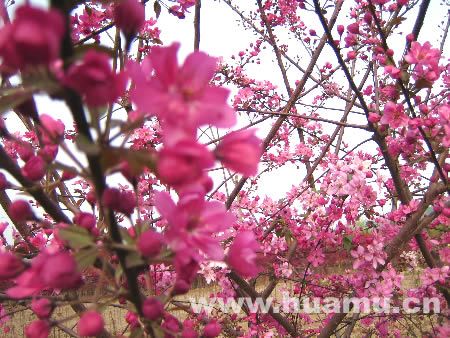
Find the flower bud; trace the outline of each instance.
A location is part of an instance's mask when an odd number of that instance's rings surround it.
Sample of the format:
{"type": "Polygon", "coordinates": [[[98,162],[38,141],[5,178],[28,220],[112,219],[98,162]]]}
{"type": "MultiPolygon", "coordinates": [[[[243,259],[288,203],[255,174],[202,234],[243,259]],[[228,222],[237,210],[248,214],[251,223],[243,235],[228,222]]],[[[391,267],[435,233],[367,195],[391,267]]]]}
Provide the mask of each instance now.
{"type": "Polygon", "coordinates": [[[8,214],[13,222],[23,222],[25,221],[34,219],[34,215],[30,205],[27,201],[22,200],[19,200],[12,202],[8,209],[8,214]]]}
{"type": "Polygon", "coordinates": [[[101,315],[97,312],[92,310],[86,312],[81,316],[77,326],[78,334],[83,337],[93,337],[101,334],[104,329],[104,321],[101,315]]]}
{"type": "Polygon", "coordinates": [[[138,249],[142,256],[147,257],[153,257],[159,254],[161,250],[163,242],[163,236],[159,233],[152,230],[148,230],[141,234],[137,244],[138,249]]]}
{"type": "Polygon", "coordinates": [[[162,303],[155,297],[149,297],[144,301],[142,310],[145,318],[149,319],[150,320],[156,320],[160,318],[164,313],[164,307],[162,303]]]}

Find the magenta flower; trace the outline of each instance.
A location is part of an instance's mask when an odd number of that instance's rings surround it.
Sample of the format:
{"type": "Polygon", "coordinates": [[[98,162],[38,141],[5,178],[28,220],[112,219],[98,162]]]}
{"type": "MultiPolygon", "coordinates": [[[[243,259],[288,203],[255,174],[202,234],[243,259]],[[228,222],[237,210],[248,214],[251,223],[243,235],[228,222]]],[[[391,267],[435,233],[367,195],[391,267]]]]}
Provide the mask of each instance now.
{"type": "Polygon", "coordinates": [[[77,325],[78,334],[83,337],[93,337],[97,336],[103,332],[104,326],[104,321],[102,316],[96,311],[91,310],[86,312],[81,316],[79,321],[77,325]]]}
{"type": "Polygon", "coordinates": [[[153,230],[147,230],[141,234],[137,243],[138,249],[142,256],[147,257],[153,257],[159,254],[162,248],[163,242],[163,235],[153,230]]]}
{"type": "Polygon", "coordinates": [[[223,203],[215,201],[206,201],[198,195],[194,194],[182,196],[177,205],[173,201],[168,193],[160,192],[155,195],[155,205],[161,215],[168,221],[169,225],[166,233],[166,237],[171,247],[178,255],[197,256],[199,251],[206,255],[210,259],[215,260],[219,260],[223,259],[223,251],[215,234],[225,231],[233,223],[235,218],[231,213],[227,212],[223,203]]]}
{"type": "Polygon", "coordinates": [[[408,116],[404,113],[403,104],[397,104],[390,101],[385,104],[383,116],[381,117],[380,122],[382,124],[388,125],[393,129],[405,126],[407,125],[409,120],[408,116]]]}
{"type": "MultiPolygon", "coordinates": [[[[131,91],[131,97],[138,110],[154,114],[160,118],[164,124],[174,128],[183,130],[194,136],[196,128],[202,125],[213,125],[217,127],[231,127],[235,122],[236,118],[232,109],[228,106],[227,101],[229,90],[208,85],[214,74],[217,60],[202,52],[191,53],[186,59],[184,63],[180,68],[177,60],[178,42],[168,47],[153,47],[149,58],[154,71],[154,76],[131,91]]],[[[142,76],[138,76],[141,81],[142,76]]]]}
{"type": "Polygon", "coordinates": [[[214,164],[214,159],[210,151],[205,146],[198,143],[194,140],[185,140],[179,142],[172,146],[165,147],[160,151],[157,164],[157,170],[159,177],[163,182],[171,185],[177,187],[187,184],[192,183],[201,177],[205,169],[212,167],[214,164]]]}
{"type": "Polygon", "coordinates": [[[214,338],[219,336],[222,330],[222,328],[220,324],[216,321],[214,320],[210,322],[204,327],[203,333],[203,337],[208,338],[214,338]]]}
{"type": "Polygon", "coordinates": [[[142,306],[142,311],[144,315],[144,317],[150,320],[156,320],[162,317],[164,313],[164,305],[155,297],[150,297],[146,299],[145,300],[142,306]]]}
{"type": "Polygon", "coordinates": [[[136,198],[134,194],[130,191],[122,191],[118,189],[114,188],[106,188],[103,193],[102,198],[102,202],[104,206],[114,211],[122,213],[126,215],[131,215],[136,207],[136,198]]]}
{"type": "Polygon", "coordinates": [[[53,307],[50,301],[46,298],[42,298],[38,299],[33,299],[31,306],[32,311],[39,317],[37,318],[43,319],[48,318],[51,314],[53,307]]]}
{"type": "Polygon", "coordinates": [[[430,42],[425,42],[422,46],[419,42],[415,41],[411,43],[411,47],[408,53],[405,57],[405,60],[410,64],[434,65],[438,63],[440,58],[440,53],[439,49],[432,48],[430,42]]]}
{"type": "Polygon", "coordinates": [[[135,0],[123,0],[115,6],[114,11],[114,21],[117,27],[121,29],[124,33],[129,34],[134,34],[139,31],[142,27],[145,21],[145,10],[143,5],[139,1],[135,0]]]}
{"type": "Polygon", "coordinates": [[[25,334],[26,338],[46,338],[49,336],[51,327],[50,326],[49,322],[45,320],[38,320],[31,322],[25,329],[25,334]]]}
{"type": "Polygon", "coordinates": [[[44,159],[40,156],[33,156],[27,161],[22,169],[22,173],[24,177],[32,181],[39,181],[45,176],[47,164],[44,159]]]}
{"type": "Polygon", "coordinates": [[[5,25],[0,31],[0,56],[3,60],[2,67],[4,71],[10,72],[18,69],[22,70],[28,66],[47,65],[59,57],[61,41],[65,31],[63,16],[56,10],[44,10],[26,5],[18,8],[16,12],[16,19],[10,24],[5,25]]]}
{"type": "Polygon", "coordinates": [[[100,106],[112,103],[124,92],[127,79],[125,73],[116,74],[111,70],[110,60],[108,55],[91,49],[84,55],[84,59],[72,65],[68,70],[64,78],[64,83],[69,87],[73,89],[83,96],[86,102],[90,106],[100,106]]]}
{"type": "Polygon", "coordinates": [[[51,144],[58,143],[62,139],[64,135],[65,127],[64,123],[60,119],[56,120],[48,115],[44,114],[40,116],[40,120],[42,127],[40,128],[41,130],[42,139],[45,144],[51,144]]]}
{"type": "Polygon", "coordinates": [[[40,275],[46,287],[57,289],[71,289],[81,284],[81,275],[78,269],[77,264],[72,255],[67,252],[60,252],[54,254],[48,255],[40,275]]]}
{"type": "Polygon", "coordinates": [[[260,244],[256,241],[254,233],[250,231],[244,231],[237,234],[233,242],[230,247],[228,255],[227,260],[228,265],[240,275],[246,278],[250,278],[254,277],[258,274],[259,270],[256,264],[256,253],[260,248],[260,244]]]}
{"type": "Polygon", "coordinates": [[[30,205],[27,201],[22,200],[18,200],[13,202],[12,202],[8,209],[8,214],[12,221],[17,222],[22,222],[33,219],[34,218],[34,214],[30,205]]]}
{"type": "Polygon", "coordinates": [[[254,129],[247,129],[249,130],[236,131],[226,135],[219,144],[215,152],[218,159],[222,162],[224,166],[229,168],[246,176],[252,176],[256,175],[259,161],[262,153],[261,144],[261,140],[254,135],[254,129]]]}
{"type": "Polygon", "coordinates": [[[0,252],[0,280],[5,280],[16,277],[18,275],[24,270],[24,266],[21,260],[13,254],[7,251],[5,252],[0,252]]]}

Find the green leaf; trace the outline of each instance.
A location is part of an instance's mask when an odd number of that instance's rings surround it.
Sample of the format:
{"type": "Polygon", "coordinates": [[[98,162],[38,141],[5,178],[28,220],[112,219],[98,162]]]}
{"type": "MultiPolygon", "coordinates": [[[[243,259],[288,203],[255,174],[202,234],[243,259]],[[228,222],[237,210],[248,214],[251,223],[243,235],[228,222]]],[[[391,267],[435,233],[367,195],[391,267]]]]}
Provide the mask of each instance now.
{"type": "Polygon", "coordinates": [[[350,236],[345,236],[343,239],[343,246],[345,250],[350,251],[352,248],[353,247],[352,242],[352,237],[350,236]]]}
{"type": "Polygon", "coordinates": [[[75,249],[79,249],[95,245],[94,242],[89,232],[85,229],[81,227],[75,226],[70,226],[70,227],[58,229],[58,235],[63,239],[68,242],[70,247],[75,249]]]}
{"type": "Polygon", "coordinates": [[[161,13],[161,6],[159,2],[157,1],[155,1],[154,4],[154,9],[156,16],[157,20],[158,19],[161,13]]]}
{"type": "Polygon", "coordinates": [[[93,246],[91,246],[80,250],[75,254],[75,258],[77,262],[80,269],[83,270],[93,265],[94,264],[98,254],[97,247],[93,246]]]}

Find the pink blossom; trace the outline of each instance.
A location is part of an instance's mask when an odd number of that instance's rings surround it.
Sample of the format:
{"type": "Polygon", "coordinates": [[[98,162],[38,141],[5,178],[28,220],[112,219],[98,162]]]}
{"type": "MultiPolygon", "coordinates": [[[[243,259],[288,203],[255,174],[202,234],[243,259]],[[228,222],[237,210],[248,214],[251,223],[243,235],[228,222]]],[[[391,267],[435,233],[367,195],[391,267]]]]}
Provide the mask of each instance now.
{"type": "Polygon", "coordinates": [[[382,124],[388,125],[392,128],[397,128],[402,127],[407,125],[409,120],[408,116],[404,112],[402,104],[397,104],[391,101],[390,101],[385,104],[383,116],[381,117],[380,122],[382,124]]]}
{"type": "Polygon", "coordinates": [[[195,194],[187,195],[181,197],[177,205],[172,200],[169,194],[163,192],[155,194],[155,205],[160,213],[168,222],[169,226],[166,232],[166,237],[171,247],[178,255],[197,256],[197,251],[203,252],[209,259],[216,260],[221,260],[223,257],[223,251],[216,236],[217,233],[225,231],[234,221],[234,216],[226,211],[223,203],[215,201],[205,201],[202,197],[195,194]]]}
{"type": "Polygon", "coordinates": [[[242,276],[246,278],[250,278],[254,277],[258,274],[259,270],[256,264],[256,252],[260,250],[260,246],[256,240],[253,232],[249,231],[242,231],[237,234],[233,242],[230,247],[228,255],[227,260],[228,265],[242,276]]]}
{"type": "Polygon", "coordinates": [[[111,68],[108,55],[91,49],[85,55],[82,60],[75,63],[69,68],[64,78],[64,83],[69,87],[73,89],[83,96],[87,104],[91,106],[100,106],[112,103],[124,92],[127,80],[125,73],[114,74],[111,68]]]}
{"type": "Polygon", "coordinates": [[[76,224],[88,230],[90,230],[95,227],[97,222],[96,218],[93,214],[84,212],[80,212],[74,216],[73,221],[76,224]]]}
{"type": "Polygon", "coordinates": [[[214,164],[214,159],[210,151],[204,146],[192,140],[185,140],[179,142],[173,146],[164,147],[159,154],[157,165],[157,170],[159,177],[162,181],[175,187],[194,182],[202,176],[204,170],[213,166],[214,164]]]}
{"type": "Polygon", "coordinates": [[[0,55],[3,60],[2,67],[4,71],[10,72],[18,69],[22,70],[28,66],[47,65],[59,57],[61,40],[64,34],[64,20],[61,14],[56,10],[44,10],[26,5],[17,8],[15,20],[11,23],[4,26],[0,31],[0,55]]]}
{"type": "Polygon", "coordinates": [[[405,60],[410,64],[422,64],[427,65],[438,64],[440,57],[440,53],[439,49],[432,48],[431,44],[427,41],[422,46],[419,42],[415,41],[411,43],[411,47],[408,53],[405,57],[405,60]]]}
{"type": "Polygon", "coordinates": [[[77,326],[78,334],[84,337],[92,337],[97,336],[103,332],[104,326],[104,322],[103,318],[99,312],[91,310],[82,314],[78,322],[77,326]]]}
{"type": "Polygon", "coordinates": [[[120,28],[124,33],[129,34],[133,34],[139,31],[143,25],[145,20],[145,10],[143,5],[139,1],[135,0],[123,0],[115,6],[114,11],[114,21],[118,28],[120,28]]]}
{"type": "Polygon", "coordinates": [[[159,233],[155,231],[150,229],[142,233],[139,238],[137,245],[139,252],[145,257],[153,257],[159,254],[162,248],[163,240],[163,236],[159,233]]]}
{"type": "Polygon", "coordinates": [[[50,288],[63,289],[71,289],[81,284],[81,276],[78,270],[77,264],[72,255],[67,252],[60,252],[58,253],[52,254],[47,257],[44,265],[41,271],[41,277],[45,285],[50,288]]]}
{"type": "Polygon", "coordinates": [[[236,118],[233,111],[226,102],[229,93],[228,89],[210,86],[209,82],[213,76],[216,68],[216,59],[202,52],[195,52],[189,55],[181,67],[178,64],[176,55],[180,44],[175,43],[168,47],[153,47],[149,57],[155,73],[152,78],[131,91],[131,97],[139,110],[155,114],[162,120],[164,125],[168,125],[173,129],[178,129],[189,135],[195,135],[196,128],[202,125],[210,124],[219,127],[231,127],[235,122],[236,118]]]}
{"type": "Polygon", "coordinates": [[[50,326],[47,320],[37,320],[32,322],[25,328],[25,334],[26,338],[46,338],[49,336],[50,332],[50,326]]]}
{"type": "Polygon", "coordinates": [[[220,324],[216,321],[211,321],[204,327],[203,332],[203,337],[208,338],[214,338],[220,335],[222,328],[220,324]]]}
{"type": "Polygon", "coordinates": [[[65,127],[64,123],[60,119],[56,120],[48,115],[44,114],[40,116],[41,127],[41,131],[42,139],[45,144],[50,144],[57,143],[61,140],[64,135],[65,127]]]}
{"type": "Polygon", "coordinates": [[[47,164],[41,156],[33,156],[27,161],[22,169],[22,173],[24,177],[32,181],[39,181],[45,176],[47,164]]]}
{"type": "Polygon", "coordinates": [[[114,211],[120,212],[126,215],[131,215],[136,207],[136,196],[130,191],[122,191],[118,189],[114,188],[106,188],[103,193],[102,198],[103,207],[104,206],[114,211]]]}
{"type": "Polygon", "coordinates": [[[47,318],[50,316],[53,309],[52,303],[46,298],[42,298],[38,299],[33,299],[31,306],[32,311],[39,317],[37,318],[43,319],[47,318]]]}
{"type": "Polygon", "coordinates": [[[144,317],[150,320],[156,320],[162,317],[164,313],[164,305],[155,297],[149,297],[143,302],[142,311],[144,315],[144,317]]]}
{"type": "Polygon", "coordinates": [[[256,175],[259,161],[262,152],[261,145],[261,140],[254,135],[255,131],[250,129],[240,131],[236,131],[226,135],[219,144],[215,152],[218,159],[222,162],[224,166],[229,168],[246,176],[252,176],[256,175]]]}
{"type": "Polygon", "coordinates": [[[23,200],[19,200],[12,202],[8,209],[8,214],[10,217],[14,222],[22,222],[33,219],[34,218],[34,214],[29,203],[23,200]]]}
{"type": "Polygon", "coordinates": [[[21,260],[17,256],[7,251],[5,252],[0,252],[0,280],[5,280],[16,277],[18,275],[24,270],[24,266],[21,260]]]}

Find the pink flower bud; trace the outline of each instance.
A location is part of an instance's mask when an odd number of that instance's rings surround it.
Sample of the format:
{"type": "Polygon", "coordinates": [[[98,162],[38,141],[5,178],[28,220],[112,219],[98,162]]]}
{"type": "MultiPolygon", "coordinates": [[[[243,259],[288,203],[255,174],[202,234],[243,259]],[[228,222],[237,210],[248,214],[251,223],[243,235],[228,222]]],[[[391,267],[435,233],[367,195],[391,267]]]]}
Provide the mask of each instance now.
{"type": "Polygon", "coordinates": [[[138,249],[142,256],[147,257],[153,257],[159,254],[161,250],[163,242],[163,236],[159,233],[152,230],[148,230],[141,234],[137,244],[138,249]]]}
{"type": "Polygon", "coordinates": [[[359,29],[359,25],[356,21],[355,23],[353,23],[347,26],[347,30],[352,34],[358,34],[360,33],[359,29]]]}
{"type": "Polygon", "coordinates": [[[224,137],[216,149],[215,153],[217,157],[222,163],[224,166],[229,168],[246,176],[254,176],[257,172],[259,160],[262,152],[261,145],[261,140],[254,135],[255,130],[251,129],[233,132],[232,132],[224,137]]]}
{"type": "Polygon", "coordinates": [[[81,284],[81,276],[78,270],[77,264],[72,255],[67,252],[60,252],[48,256],[42,269],[41,276],[43,281],[49,288],[60,289],[71,289],[81,284]]]}
{"type": "Polygon", "coordinates": [[[22,169],[22,173],[24,177],[32,181],[36,181],[40,180],[45,176],[46,168],[46,163],[42,157],[38,156],[32,156],[26,163],[22,169]]]}
{"type": "Polygon", "coordinates": [[[124,92],[126,84],[126,77],[124,73],[116,74],[111,70],[109,55],[90,49],[84,56],[83,60],[74,64],[68,69],[64,82],[66,85],[76,91],[83,96],[86,102],[90,106],[102,106],[115,101],[124,92]]]}
{"type": "Polygon", "coordinates": [[[246,278],[251,278],[257,275],[259,270],[255,263],[256,257],[256,251],[260,249],[260,247],[254,236],[253,232],[249,231],[245,231],[237,234],[233,242],[230,247],[229,252],[227,259],[227,262],[229,266],[241,275],[246,278]]]}
{"type": "Polygon", "coordinates": [[[79,225],[79,226],[84,228],[88,230],[90,230],[95,227],[97,222],[96,218],[93,214],[84,212],[81,212],[74,216],[73,221],[74,223],[79,225]]]}
{"type": "Polygon", "coordinates": [[[214,159],[211,153],[205,146],[190,140],[188,140],[177,142],[174,146],[164,148],[160,151],[157,166],[158,175],[163,182],[175,186],[191,183],[201,177],[204,169],[214,166],[214,159]]]}
{"type": "Polygon", "coordinates": [[[211,321],[211,322],[207,324],[204,328],[203,335],[206,338],[214,338],[218,336],[222,330],[221,325],[215,321],[211,321]]]}
{"type": "Polygon", "coordinates": [[[23,222],[25,221],[34,219],[34,214],[30,205],[27,201],[22,200],[19,200],[12,202],[8,209],[8,214],[13,222],[23,222]]]}
{"type": "Polygon", "coordinates": [[[39,9],[28,5],[23,5],[16,10],[14,22],[4,25],[0,31],[2,38],[0,41],[0,56],[3,60],[3,66],[10,71],[27,68],[28,66],[47,65],[58,58],[60,54],[60,44],[65,31],[64,20],[60,12],[54,9],[50,10],[39,9]]]}
{"type": "Polygon", "coordinates": [[[50,326],[47,320],[37,320],[32,322],[25,328],[25,334],[26,338],[46,338],[49,336],[50,332],[50,326]]]}
{"type": "Polygon", "coordinates": [[[142,310],[145,318],[149,319],[150,320],[156,320],[160,318],[161,318],[164,313],[164,307],[162,303],[155,297],[149,297],[144,301],[142,310]]]}
{"type": "Polygon", "coordinates": [[[87,337],[93,337],[101,334],[104,329],[104,321],[102,315],[97,312],[92,310],[86,312],[81,316],[77,326],[79,336],[87,337]]]}
{"type": "Polygon", "coordinates": [[[379,114],[375,113],[371,112],[373,113],[369,113],[368,118],[368,120],[372,123],[378,123],[380,121],[381,117],[379,114]]]}
{"type": "Polygon", "coordinates": [[[31,308],[34,313],[41,319],[45,319],[49,317],[50,316],[53,309],[52,303],[46,298],[43,298],[39,299],[33,299],[31,304],[31,308]]]}
{"type": "Polygon", "coordinates": [[[57,144],[61,140],[64,135],[65,127],[64,123],[60,119],[56,120],[48,115],[44,114],[40,116],[41,128],[40,127],[43,142],[46,144],[57,144]]]}
{"type": "Polygon", "coordinates": [[[20,144],[17,148],[17,152],[20,158],[24,161],[28,161],[33,155],[34,154],[33,149],[29,144],[20,144]]]}
{"type": "Polygon", "coordinates": [[[338,34],[341,35],[343,34],[345,29],[343,25],[338,25],[337,28],[338,34]]]}
{"type": "Polygon", "coordinates": [[[125,316],[125,319],[126,321],[130,326],[132,328],[138,327],[139,325],[138,317],[136,313],[129,311],[128,311],[125,316]]]}
{"type": "Polygon", "coordinates": [[[24,270],[24,266],[21,260],[13,254],[7,251],[0,253],[0,280],[5,280],[16,277],[18,275],[24,270]]]}
{"type": "Polygon", "coordinates": [[[356,53],[355,51],[350,51],[347,53],[347,57],[349,60],[353,60],[355,59],[357,54],[356,53]]]}
{"type": "Polygon", "coordinates": [[[134,193],[131,192],[121,191],[115,188],[108,188],[104,190],[102,197],[102,202],[104,206],[114,211],[121,212],[127,215],[131,215],[136,207],[136,201],[134,193]]]}
{"type": "Polygon", "coordinates": [[[114,9],[114,20],[117,27],[121,29],[124,33],[129,34],[134,34],[138,32],[142,27],[145,21],[145,11],[144,7],[141,3],[136,0],[122,0],[114,9]]]}
{"type": "Polygon", "coordinates": [[[47,163],[50,163],[54,161],[58,153],[59,148],[58,145],[46,145],[38,151],[38,155],[44,159],[47,163]]]}

